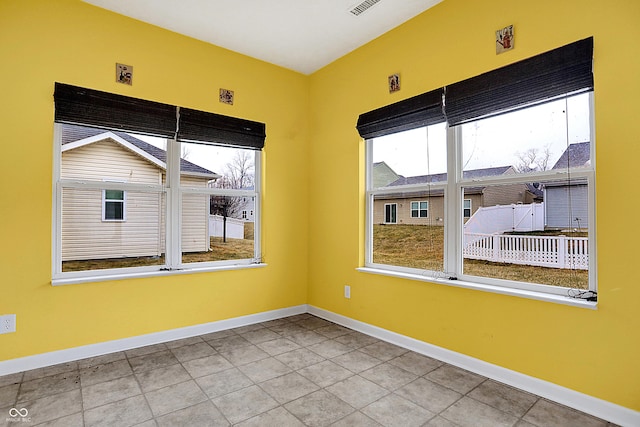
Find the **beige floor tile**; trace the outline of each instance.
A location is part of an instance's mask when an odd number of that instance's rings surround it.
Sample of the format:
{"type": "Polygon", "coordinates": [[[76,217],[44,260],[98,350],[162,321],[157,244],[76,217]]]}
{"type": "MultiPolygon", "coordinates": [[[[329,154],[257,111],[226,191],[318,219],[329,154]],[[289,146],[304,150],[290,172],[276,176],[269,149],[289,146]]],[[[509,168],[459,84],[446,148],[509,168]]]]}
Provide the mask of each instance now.
{"type": "Polygon", "coordinates": [[[213,355],[202,358],[191,360],[182,364],[192,377],[196,378],[222,371],[234,367],[231,363],[220,355],[213,355]]]}
{"type": "Polygon", "coordinates": [[[279,338],[273,340],[264,342],[256,345],[261,349],[270,355],[273,356],[295,350],[301,348],[300,346],[292,341],[285,338],[279,338]]]}
{"type": "Polygon", "coordinates": [[[84,409],[94,408],[100,406],[140,394],[141,390],[134,376],[123,377],[82,388],[83,404],[84,409]]]}
{"type": "Polygon", "coordinates": [[[468,396],[502,411],[509,413],[518,417],[522,417],[535,403],[539,398],[536,396],[491,380],[487,380],[471,391],[468,396]]]}
{"type": "Polygon", "coordinates": [[[283,404],[318,390],[318,386],[297,373],[293,372],[288,374],[271,379],[260,384],[260,387],[281,404],[283,404]]]}
{"type": "Polygon", "coordinates": [[[376,401],[389,393],[389,391],[382,387],[366,379],[357,375],[334,384],[325,389],[355,408],[360,409],[376,401]]]}
{"type": "Polygon", "coordinates": [[[237,368],[232,368],[220,372],[201,377],[196,379],[197,383],[209,398],[213,398],[236,391],[250,386],[254,383],[237,368]]]}
{"type": "Polygon", "coordinates": [[[23,382],[20,387],[20,391],[18,395],[18,402],[22,402],[37,399],[45,396],[52,395],[80,388],[80,376],[77,370],[72,370],[74,371],[61,373],[49,376],[42,377],[28,381],[23,382]]]}
{"type": "Polygon", "coordinates": [[[294,333],[288,336],[288,338],[296,343],[301,346],[305,347],[319,343],[328,339],[328,338],[313,331],[307,330],[302,331],[294,333]]]}
{"type": "Polygon", "coordinates": [[[440,416],[437,416],[432,419],[426,424],[425,423],[424,427],[461,427],[456,424],[440,416]]]}
{"type": "Polygon", "coordinates": [[[388,363],[386,363],[374,367],[360,373],[361,376],[383,387],[390,391],[393,391],[413,381],[417,378],[417,375],[411,373],[388,363]]]}
{"type": "Polygon", "coordinates": [[[424,375],[443,365],[443,362],[437,360],[411,351],[391,360],[390,359],[389,363],[419,376],[424,375]]]}
{"type": "Polygon", "coordinates": [[[61,393],[22,403],[17,406],[28,409],[28,415],[31,419],[34,425],[58,419],[82,411],[82,399],[80,389],[75,389],[70,391],[61,393]]]}
{"type": "Polygon", "coordinates": [[[351,330],[347,328],[338,325],[332,324],[332,325],[321,327],[315,330],[315,332],[320,334],[330,339],[334,339],[340,336],[345,335],[351,333],[351,330]]]}
{"type": "Polygon", "coordinates": [[[355,350],[333,358],[332,357],[331,361],[355,373],[359,373],[383,363],[382,361],[374,357],[356,350],[355,350]]]}
{"type": "MultiPolygon", "coordinates": [[[[20,383],[15,384],[7,385],[0,387],[0,408],[13,406],[16,403],[18,394],[20,387],[20,383]]],[[[0,414],[0,419],[1,419],[4,414],[0,414]]]]}
{"type": "Polygon", "coordinates": [[[398,346],[383,341],[379,341],[361,348],[360,351],[370,355],[379,359],[383,361],[388,361],[392,359],[400,356],[407,352],[408,350],[398,346]]]}
{"type": "Polygon", "coordinates": [[[322,356],[320,356],[313,352],[305,348],[302,348],[275,356],[275,358],[279,360],[294,370],[298,370],[321,362],[325,360],[322,356]]]}
{"type": "Polygon", "coordinates": [[[385,426],[394,427],[394,426],[403,427],[421,426],[436,415],[395,394],[386,396],[362,409],[363,413],[381,424],[385,426]]]}
{"type": "Polygon", "coordinates": [[[278,407],[276,408],[247,420],[236,425],[238,427],[263,427],[267,426],[288,427],[304,427],[304,424],[282,407],[278,407]]]}
{"type": "Polygon", "coordinates": [[[258,386],[254,385],[216,398],[212,400],[215,405],[232,424],[235,424],[261,414],[277,407],[278,403],[258,386]]]}
{"type": "Polygon", "coordinates": [[[287,410],[308,426],[326,426],[337,421],[354,412],[354,408],[334,395],[324,390],[320,390],[295,400],[284,405],[287,410]]]}
{"type": "Polygon", "coordinates": [[[381,427],[382,425],[360,412],[355,412],[332,424],[331,423],[331,427],[381,427]]]}
{"type": "Polygon", "coordinates": [[[170,350],[166,349],[161,351],[131,358],[129,358],[129,362],[134,372],[139,372],[164,367],[178,363],[178,360],[170,350]]]}
{"type": "Polygon", "coordinates": [[[192,380],[186,382],[169,386],[164,388],[146,393],[145,395],[153,413],[156,417],[181,409],[188,407],[207,400],[206,396],[194,381],[192,380]]]}
{"type": "Polygon", "coordinates": [[[171,351],[176,358],[181,362],[184,362],[216,354],[217,352],[210,345],[205,342],[201,341],[201,342],[189,345],[186,345],[179,347],[171,349],[171,351]]]}
{"type": "Polygon", "coordinates": [[[588,415],[556,403],[551,402],[544,399],[539,399],[523,418],[523,420],[540,427],[602,427],[606,426],[606,422],[592,417],[588,415]]]}
{"type": "Polygon", "coordinates": [[[238,367],[240,370],[255,383],[260,383],[283,375],[291,372],[291,368],[276,359],[272,357],[271,357],[244,365],[238,367]]]}
{"type": "Polygon", "coordinates": [[[81,386],[83,387],[133,374],[133,371],[130,366],[128,360],[124,359],[100,365],[97,365],[85,368],[80,371],[81,386]]]}
{"type": "Polygon", "coordinates": [[[354,375],[352,372],[330,361],[324,361],[317,364],[309,366],[298,371],[302,375],[308,379],[321,387],[326,387],[354,375]]]}
{"type": "Polygon", "coordinates": [[[460,393],[465,394],[473,389],[485,380],[485,378],[476,374],[470,372],[450,365],[444,365],[425,375],[425,378],[449,388],[460,393]]]}
{"type": "Polygon", "coordinates": [[[328,340],[306,347],[310,350],[326,358],[331,358],[336,357],[349,352],[353,349],[345,345],[340,343],[333,340],[328,340]]]}
{"type": "Polygon", "coordinates": [[[83,414],[80,412],[70,415],[50,421],[38,425],[38,427],[84,427],[83,414]]]}
{"type": "Polygon", "coordinates": [[[439,414],[444,418],[457,424],[463,427],[511,427],[518,421],[518,417],[506,413],[482,403],[468,397],[464,397],[439,414]]]}
{"type": "Polygon", "coordinates": [[[306,329],[299,325],[295,323],[288,323],[269,327],[269,329],[275,332],[281,336],[286,337],[290,336],[294,334],[307,331],[306,329]]]}
{"type": "Polygon", "coordinates": [[[219,352],[223,357],[236,366],[244,365],[253,362],[270,357],[269,354],[254,345],[250,344],[249,346],[245,346],[238,348],[234,348],[219,352]]]}
{"type": "Polygon", "coordinates": [[[166,344],[162,343],[151,345],[136,348],[125,351],[127,357],[130,358],[137,357],[150,354],[159,352],[167,349],[166,344]]]}
{"type": "Polygon", "coordinates": [[[139,395],[85,411],[84,414],[85,427],[112,427],[116,426],[121,427],[135,426],[151,419],[152,415],[151,411],[144,397],[139,395]]]}
{"type": "Polygon", "coordinates": [[[271,330],[266,328],[262,328],[254,331],[250,331],[246,333],[241,334],[242,337],[253,344],[258,344],[280,338],[280,335],[275,332],[271,330]]]}
{"type": "Polygon", "coordinates": [[[30,370],[25,372],[22,381],[27,381],[68,372],[73,372],[78,370],[78,363],[75,361],[66,363],[30,370]]]}
{"type": "Polygon", "coordinates": [[[434,413],[439,413],[461,398],[461,394],[446,387],[422,378],[419,378],[414,381],[396,390],[396,394],[434,413]]]}
{"type": "Polygon", "coordinates": [[[116,352],[107,354],[84,359],[78,361],[78,368],[83,370],[110,363],[117,361],[126,359],[126,356],[124,352],[116,352]]]}
{"type": "Polygon", "coordinates": [[[170,366],[136,373],[136,377],[141,386],[143,391],[146,392],[159,389],[171,385],[187,381],[191,378],[189,374],[181,364],[176,364],[170,366]]]}
{"type": "Polygon", "coordinates": [[[0,376],[0,387],[8,386],[9,385],[18,384],[23,381],[24,373],[21,372],[17,373],[0,376]]]}
{"type": "Polygon", "coordinates": [[[172,341],[170,341],[166,343],[165,344],[168,349],[173,349],[185,346],[192,345],[204,342],[203,338],[199,336],[193,336],[195,337],[190,337],[172,341]]]}
{"type": "Polygon", "coordinates": [[[204,402],[173,412],[157,418],[158,427],[194,426],[201,427],[216,427],[229,426],[230,424],[216,407],[209,401],[204,402]]]}

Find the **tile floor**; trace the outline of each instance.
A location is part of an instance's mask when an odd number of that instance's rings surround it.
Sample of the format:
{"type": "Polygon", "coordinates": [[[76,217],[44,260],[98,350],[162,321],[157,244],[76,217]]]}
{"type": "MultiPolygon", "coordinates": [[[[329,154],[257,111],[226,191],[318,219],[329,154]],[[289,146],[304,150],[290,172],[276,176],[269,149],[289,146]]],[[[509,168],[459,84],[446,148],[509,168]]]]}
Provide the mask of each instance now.
{"type": "Polygon", "coordinates": [[[20,426],[39,425],[69,427],[78,426],[275,426],[491,426],[545,427],[558,426],[611,426],[606,422],[475,374],[387,343],[307,314],[263,323],[0,377],[0,426],[20,426]],[[10,417],[11,408],[28,410],[27,418],[10,417]]]}

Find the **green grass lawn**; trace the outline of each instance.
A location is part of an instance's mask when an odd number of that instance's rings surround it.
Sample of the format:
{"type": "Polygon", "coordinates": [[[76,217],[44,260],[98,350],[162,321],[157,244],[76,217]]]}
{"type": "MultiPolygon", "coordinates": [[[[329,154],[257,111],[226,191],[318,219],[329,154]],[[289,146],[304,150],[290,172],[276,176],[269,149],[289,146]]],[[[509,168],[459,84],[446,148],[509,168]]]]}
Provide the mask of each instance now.
{"type": "MultiPolygon", "coordinates": [[[[182,263],[189,263],[254,258],[253,224],[249,227],[245,226],[245,239],[232,239],[228,238],[227,242],[223,242],[221,237],[211,237],[210,242],[211,250],[206,252],[184,253],[182,257],[182,263]]],[[[62,264],[63,272],[76,271],[99,270],[103,269],[147,266],[160,265],[164,265],[164,255],[156,257],[138,257],[91,260],[65,261],[62,264]]]]}
{"type": "MultiPolygon", "coordinates": [[[[439,271],[443,270],[444,236],[444,227],[438,226],[429,226],[396,224],[394,225],[374,225],[373,236],[373,261],[376,263],[439,271]]],[[[588,272],[583,270],[560,269],[532,266],[491,262],[464,259],[464,273],[469,275],[527,282],[582,289],[588,289],[588,272]]]]}

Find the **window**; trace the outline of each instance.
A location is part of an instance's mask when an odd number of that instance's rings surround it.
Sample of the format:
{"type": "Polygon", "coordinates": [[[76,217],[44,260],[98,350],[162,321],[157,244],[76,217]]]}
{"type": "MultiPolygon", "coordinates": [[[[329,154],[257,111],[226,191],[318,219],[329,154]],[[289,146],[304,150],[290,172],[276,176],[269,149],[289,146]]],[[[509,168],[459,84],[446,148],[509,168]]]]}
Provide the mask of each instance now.
{"type": "Polygon", "coordinates": [[[103,221],[125,221],[125,192],[121,190],[103,190],[103,221]]]}
{"type": "Polygon", "coordinates": [[[168,274],[164,271],[232,268],[261,263],[259,221],[248,223],[243,220],[245,200],[252,200],[259,215],[261,156],[265,125],[201,112],[174,107],[56,83],[56,116],[54,148],[53,283],[74,283],[106,276],[130,277],[137,275],[168,274]],[[126,115],[115,112],[105,117],[102,109],[109,110],[113,104],[129,111],[126,115]],[[246,132],[256,128],[254,136],[246,132]]]}
{"type": "Polygon", "coordinates": [[[464,199],[463,202],[463,217],[465,218],[469,218],[471,217],[472,207],[472,203],[471,199],[464,199]]]}
{"type": "Polygon", "coordinates": [[[244,210],[242,212],[242,219],[245,219],[246,221],[247,217],[247,212],[248,211],[244,210]]]}
{"type": "Polygon", "coordinates": [[[393,203],[395,204],[385,204],[385,217],[384,222],[387,224],[393,224],[397,223],[397,204],[393,203]]]}
{"type": "Polygon", "coordinates": [[[428,202],[426,201],[412,201],[411,204],[411,217],[414,218],[424,218],[428,217],[428,202]]]}
{"type": "Polygon", "coordinates": [[[491,289],[506,288],[594,300],[596,296],[594,211],[595,177],[593,111],[592,39],[586,39],[512,65],[363,114],[359,118],[357,128],[366,141],[366,215],[365,267],[445,280],[491,289]],[[409,204],[410,218],[402,219],[392,233],[379,225],[379,210],[384,208],[384,223],[389,222],[394,204],[409,204]]]}

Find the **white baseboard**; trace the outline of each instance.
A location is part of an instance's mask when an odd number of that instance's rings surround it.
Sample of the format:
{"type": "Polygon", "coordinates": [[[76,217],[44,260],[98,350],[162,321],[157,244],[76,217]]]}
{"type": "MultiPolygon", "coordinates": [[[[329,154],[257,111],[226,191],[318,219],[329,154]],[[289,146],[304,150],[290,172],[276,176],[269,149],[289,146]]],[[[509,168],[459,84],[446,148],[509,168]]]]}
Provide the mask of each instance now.
{"type": "Polygon", "coordinates": [[[297,306],[212,322],[121,339],[77,347],[13,359],[0,361],[0,376],[77,360],[159,343],[200,335],[277,319],[307,312],[308,305],[304,304],[297,306]]]}
{"type": "Polygon", "coordinates": [[[640,426],[640,412],[597,398],[533,377],[459,353],[396,333],[313,306],[309,306],[308,313],[385,341],[450,364],[534,394],[622,426],[640,426]]]}

